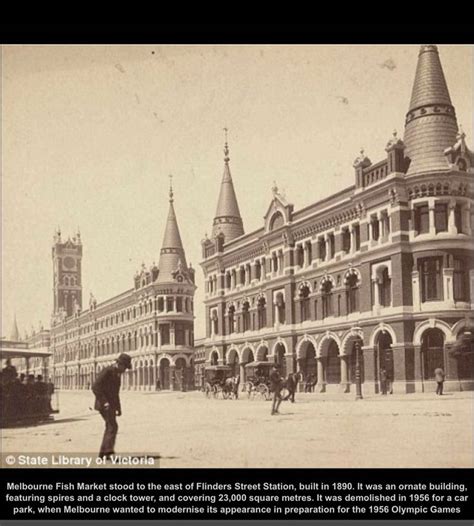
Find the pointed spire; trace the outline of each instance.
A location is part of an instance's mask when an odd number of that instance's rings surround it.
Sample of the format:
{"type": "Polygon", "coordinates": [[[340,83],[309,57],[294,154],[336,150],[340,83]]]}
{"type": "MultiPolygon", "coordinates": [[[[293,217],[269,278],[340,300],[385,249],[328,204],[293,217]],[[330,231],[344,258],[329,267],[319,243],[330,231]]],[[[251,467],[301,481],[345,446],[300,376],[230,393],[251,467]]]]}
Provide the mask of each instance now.
{"type": "Polygon", "coordinates": [[[174,196],[172,187],[170,181],[169,200],[169,209],[158,266],[159,271],[157,279],[158,283],[174,282],[173,273],[177,271],[180,264],[182,269],[187,269],[185,254],[181,239],[174,207],[174,196]]]}
{"type": "Polygon", "coordinates": [[[10,336],[10,340],[13,341],[18,341],[20,340],[20,336],[17,324],[16,314],[15,314],[11,333],[10,336]]]}
{"type": "Polygon", "coordinates": [[[227,135],[228,129],[224,128],[225,135],[224,156],[224,171],[218,201],[216,212],[213,223],[213,229],[212,234],[214,238],[220,233],[224,234],[225,242],[229,241],[244,234],[243,225],[231,175],[229,163],[230,159],[229,154],[228,139],[227,135]]]}
{"type": "Polygon", "coordinates": [[[406,146],[405,154],[410,160],[407,175],[431,171],[447,170],[449,166],[443,152],[456,142],[457,126],[455,111],[452,104],[436,46],[432,45],[423,45],[420,49],[411,99],[408,112],[406,117],[404,141],[406,146]]]}

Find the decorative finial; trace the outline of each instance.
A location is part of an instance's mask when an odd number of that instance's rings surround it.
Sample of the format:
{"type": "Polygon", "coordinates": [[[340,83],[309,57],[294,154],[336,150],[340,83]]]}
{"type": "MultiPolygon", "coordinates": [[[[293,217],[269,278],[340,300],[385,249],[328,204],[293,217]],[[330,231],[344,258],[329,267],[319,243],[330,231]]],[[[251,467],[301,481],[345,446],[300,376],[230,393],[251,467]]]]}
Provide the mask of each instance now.
{"type": "Polygon", "coordinates": [[[458,140],[465,139],[466,135],[461,124],[460,123],[458,132],[457,137],[458,140]]]}
{"type": "Polygon", "coordinates": [[[362,158],[364,158],[364,154],[365,152],[363,147],[361,147],[360,152],[361,159],[362,158]]]}
{"type": "Polygon", "coordinates": [[[225,127],[223,129],[225,133],[225,139],[224,152],[225,156],[224,160],[226,164],[228,164],[230,160],[229,156],[228,137],[228,129],[229,128],[225,127]]]}
{"type": "Polygon", "coordinates": [[[275,180],[273,182],[272,191],[275,196],[278,192],[278,187],[275,180]]]}
{"type": "Polygon", "coordinates": [[[169,195],[169,200],[171,204],[173,201],[173,197],[174,193],[173,192],[172,181],[173,175],[169,174],[171,175],[168,176],[170,180],[169,195]]]}
{"type": "Polygon", "coordinates": [[[395,141],[397,138],[397,131],[398,130],[394,129],[392,134],[395,141]]]}

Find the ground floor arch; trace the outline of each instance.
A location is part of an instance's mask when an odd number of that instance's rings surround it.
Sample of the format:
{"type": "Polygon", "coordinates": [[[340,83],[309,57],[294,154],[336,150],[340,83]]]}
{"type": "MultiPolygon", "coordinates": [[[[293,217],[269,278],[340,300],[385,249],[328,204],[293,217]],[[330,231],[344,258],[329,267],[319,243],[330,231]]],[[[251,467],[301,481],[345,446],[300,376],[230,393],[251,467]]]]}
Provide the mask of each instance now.
{"type": "Polygon", "coordinates": [[[285,355],[286,353],[286,349],[283,343],[280,342],[275,345],[274,350],[274,359],[277,366],[279,370],[281,375],[285,378],[287,377],[287,372],[286,359],[285,355]]]}
{"type": "Polygon", "coordinates": [[[171,373],[170,375],[171,365],[169,358],[162,358],[159,363],[159,379],[160,383],[159,387],[163,390],[169,390],[171,386],[171,373]]]}
{"type": "Polygon", "coordinates": [[[265,345],[261,345],[257,348],[256,353],[256,361],[268,361],[268,357],[269,351],[268,347],[265,345]]]}
{"type": "Polygon", "coordinates": [[[298,351],[298,356],[297,360],[298,366],[298,370],[302,375],[304,383],[313,386],[318,382],[318,369],[316,352],[316,348],[311,340],[305,340],[300,343],[298,351]]]}
{"type": "Polygon", "coordinates": [[[424,331],[421,336],[422,374],[424,380],[433,380],[435,377],[435,371],[438,367],[446,371],[445,348],[445,336],[443,332],[440,328],[429,328],[424,331]]]}
{"type": "Polygon", "coordinates": [[[328,343],[324,358],[325,362],[325,380],[326,384],[341,384],[341,359],[339,353],[339,347],[335,340],[330,339],[328,343]]]}
{"type": "Polygon", "coordinates": [[[239,356],[238,352],[236,348],[232,348],[228,351],[227,356],[227,365],[229,365],[231,369],[232,375],[235,376],[239,374],[239,356]]]}

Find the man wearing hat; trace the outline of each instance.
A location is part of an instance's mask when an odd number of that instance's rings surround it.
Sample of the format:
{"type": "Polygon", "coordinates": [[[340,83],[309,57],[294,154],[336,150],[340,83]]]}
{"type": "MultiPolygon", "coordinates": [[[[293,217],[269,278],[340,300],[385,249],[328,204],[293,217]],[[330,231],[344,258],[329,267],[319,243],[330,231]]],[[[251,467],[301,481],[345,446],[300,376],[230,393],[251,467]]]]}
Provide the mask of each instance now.
{"type": "Polygon", "coordinates": [[[280,375],[280,374],[276,365],[275,364],[272,368],[269,378],[270,382],[270,391],[273,392],[273,399],[271,415],[279,414],[278,410],[282,400],[281,392],[283,385],[283,380],[280,375]]]}
{"type": "Polygon", "coordinates": [[[127,369],[131,369],[131,358],[128,354],[122,353],[117,359],[115,364],[106,367],[100,372],[92,386],[92,390],[96,398],[94,408],[99,411],[105,422],[105,429],[101,446],[99,456],[107,458],[114,454],[114,449],[118,426],[116,419],[117,416],[121,416],[121,407],[119,394],[121,383],[121,375],[127,369]]]}

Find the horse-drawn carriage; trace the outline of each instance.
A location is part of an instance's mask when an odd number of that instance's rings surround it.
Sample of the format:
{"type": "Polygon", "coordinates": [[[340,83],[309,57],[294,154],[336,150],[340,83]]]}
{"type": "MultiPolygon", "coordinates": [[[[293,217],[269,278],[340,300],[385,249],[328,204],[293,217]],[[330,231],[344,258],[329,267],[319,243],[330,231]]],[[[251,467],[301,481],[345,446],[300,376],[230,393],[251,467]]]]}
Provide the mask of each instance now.
{"type": "MultiPolygon", "coordinates": [[[[246,380],[245,389],[249,398],[260,398],[266,400],[270,400],[272,396],[270,385],[270,375],[275,363],[262,361],[251,362],[245,365],[246,375],[246,380]]],[[[280,396],[284,399],[288,399],[293,396],[293,402],[297,384],[302,379],[300,373],[292,373],[286,378],[282,378],[280,396]]]]}
{"type": "Polygon", "coordinates": [[[274,364],[270,362],[257,361],[255,362],[251,362],[245,365],[246,377],[246,390],[249,398],[254,398],[259,397],[265,400],[270,400],[271,396],[269,375],[270,377],[271,369],[274,364]]]}
{"type": "Polygon", "coordinates": [[[240,381],[240,376],[234,376],[231,367],[226,365],[215,365],[213,366],[209,366],[204,369],[204,383],[203,390],[206,397],[211,398],[209,397],[217,398],[221,397],[225,399],[238,398],[238,389],[240,381]]]}

